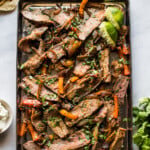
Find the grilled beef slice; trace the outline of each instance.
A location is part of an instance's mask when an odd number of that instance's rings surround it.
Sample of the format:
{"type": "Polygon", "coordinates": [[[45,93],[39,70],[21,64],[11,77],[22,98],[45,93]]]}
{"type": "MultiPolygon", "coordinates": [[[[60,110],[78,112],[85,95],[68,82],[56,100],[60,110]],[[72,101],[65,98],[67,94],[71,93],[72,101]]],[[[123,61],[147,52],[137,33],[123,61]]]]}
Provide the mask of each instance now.
{"type": "Polygon", "coordinates": [[[27,10],[23,10],[22,13],[22,14],[24,17],[25,18],[28,20],[38,24],[48,25],[53,24],[55,23],[51,20],[50,20],[49,16],[43,14],[38,10],[31,11],[27,10]]]}
{"type": "Polygon", "coordinates": [[[59,9],[56,10],[52,8],[50,9],[46,9],[42,11],[42,13],[47,15],[52,18],[53,18],[54,21],[58,23],[61,27],[64,27],[68,25],[68,22],[69,24],[74,17],[74,15],[71,11],[71,13],[64,12],[63,10],[59,9]]]}
{"type": "MultiPolygon", "coordinates": [[[[29,76],[27,76],[23,78],[21,84],[20,82],[20,87],[25,90],[29,93],[35,96],[37,96],[38,89],[39,87],[39,83],[40,81],[35,79],[35,78],[32,77],[31,79],[29,76]]],[[[42,88],[40,94],[40,98],[44,98],[45,100],[54,101],[59,101],[59,100],[58,96],[44,87],[42,85],[42,88]]]]}
{"type": "Polygon", "coordinates": [[[24,71],[27,75],[34,74],[36,69],[39,68],[43,61],[45,57],[45,54],[44,54],[40,56],[36,54],[31,57],[25,62],[21,65],[22,67],[20,68],[24,70],[24,71]]]}
{"type": "Polygon", "coordinates": [[[33,45],[33,41],[38,40],[39,40],[44,33],[48,28],[49,27],[44,26],[46,27],[42,27],[36,28],[32,31],[30,35],[27,36],[20,39],[18,43],[18,48],[24,52],[29,53],[31,52],[31,48],[33,45]]]}
{"type": "Polygon", "coordinates": [[[113,89],[116,94],[118,98],[120,103],[124,103],[124,99],[127,92],[127,90],[129,83],[129,77],[121,75],[120,75],[116,81],[114,85],[113,89]]]}
{"type": "Polygon", "coordinates": [[[79,63],[79,60],[76,64],[76,65],[73,72],[76,76],[80,76],[80,77],[85,75],[90,68],[90,66],[85,64],[84,65],[84,61],[80,61],[79,63]]]}
{"type": "Polygon", "coordinates": [[[94,117],[93,119],[90,118],[89,120],[89,118],[81,120],[77,125],[79,127],[83,126],[89,123],[89,121],[91,125],[93,123],[94,124],[96,122],[100,124],[102,123],[105,118],[107,114],[107,107],[103,106],[99,111],[94,117]]]}
{"type": "MultiPolygon", "coordinates": [[[[59,112],[57,112],[53,110],[54,111],[44,112],[44,113],[48,113],[48,117],[47,118],[47,122],[49,126],[55,134],[56,134],[61,138],[62,138],[66,137],[69,133],[69,132],[66,126],[61,117],[58,113],[59,112]]],[[[47,115],[47,114],[44,114],[46,115],[47,115]]]]}
{"type": "Polygon", "coordinates": [[[79,148],[83,148],[82,147],[89,144],[90,142],[90,140],[86,138],[86,137],[85,133],[81,131],[78,131],[69,136],[67,140],[63,140],[59,139],[54,141],[53,144],[50,145],[49,150],[74,150],[79,148]]]}
{"type": "Polygon", "coordinates": [[[56,63],[59,59],[66,55],[66,53],[63,49],[63,47],[64,43],[62,42],[54,46],[47,51],[47,56],[50,60],[51,58],[52,63],[56,63]]]}
{"type": "Polygon", "coordinates": [[[32,109],[31,122],[35,129],[39,132],[43,132],[45,130],[46,126],[42,121],[42,116],[41,111],[34,109],[32,109]]]}
{"type": "Polygon", "coordinates": [[[102,51],[101,52],[100,67],[101,67],[103,74],[104,82],[107,83],[111,82],[111,75],[109,65],[109,52],[110,54],[109,49],[105,49],[102,51]]]}
{"type": "Polygon", "coordinates": [[[71,113],[79,117],[75,120],[72,120],[66,119],[66,124],[70,127],[71,127],[75,124],[79,122],[81,120],[93,114],[103,103],[104,102],[102,102],[98,99],[86,99],[88,100],[84,100],[81,102],[71,110],[71,113]]]}
{"type": "Polygon", "coordinates": [[[106,106],[102,107],[98,113],[94,118],[94,121],[97,122],[101,123],[104,119],[106,117],[107,113],[108,110],[106,106]]]}
{"type": "Polygon", "coordinates": [[[117,131],[116,135],[114,140],[110,146],[110,150],[121,150],[122,144],[123,144],[123,140],[125,136],[126,129],[120,127],[117,131]]]}
{"type": "Polygon", "coordinates": [[[55,21],[62,26],[64,26],[68,24],[68,22],[69,22],[73,19],[74,15],[73,13],[66,13],[62,11],[56,15],[54,15],[53,20],[55,21]]]}
{"type": "Polygon", "coordinates": [[[120,122],[118,121],[120,121],[119,117],[116,119],[115,120],[113,115],[114,111],[114,106],[113,101],[108,101],[104,103],[106,104],[105,105],[107,108],[107,113],[106,118],[107,124],[110,130],[111,129],[115,127],[118,127],[120,122]]]}
{"type": "Polygon", "coordinates": [[[23,148],[26,150],[41,150],[41,148],[32,141],[27,141],[27,142],[23,144],[23,148]]]}
{"type": "Polygon", "coordinates": [[[58,77],[56,77],[49,79],[45,80],[44,85],[55,93],[58,94],[58,77]]]}
{"type": "Polygon", "coordinates": [[[98,12],[97,12],[90,17],[86,22],[80,29],[80,31],[78,35],[79,39],[83,41],[90,35],[95,28],[97,28],[104,19],[105,17],[105,12],[106,11],[102,10],[98,12]]]}
{"type": "Polygon", "coordinates": [[[80,79],[75,83],[73,84],[71,83],[68,88],[67,92],[66,96],[67,94],[68,99],[73,101],[74,102],[80,102],[78,101],[92,92],[92,91],[96,89],[99,84],[100,84],[102,80],[101,79],[101,72],[99,71],[93,70],[89,70],[85,76],[80,79]],[[88,84],[88,88],[87,86],[88,84]]]}

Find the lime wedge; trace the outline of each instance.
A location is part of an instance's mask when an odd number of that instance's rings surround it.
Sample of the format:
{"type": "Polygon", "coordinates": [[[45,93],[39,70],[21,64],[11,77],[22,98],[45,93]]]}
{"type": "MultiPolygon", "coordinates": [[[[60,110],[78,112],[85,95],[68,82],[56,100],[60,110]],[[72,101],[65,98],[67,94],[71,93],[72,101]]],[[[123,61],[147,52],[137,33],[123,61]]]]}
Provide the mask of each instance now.
{"type": "Polygon", "coordinates": [[[115,7],[108,7],[106,10],[106,16],[107,20],[111,22],[116,28],[118,30],[119,30],[123,23],[124,19],[124,14],[123,13],[119,8],[115,7]]]}
{"type": "Polygon", "coordinates": [[[118,36],[118,34],[116,29],[110,22],[104,21],[103,21],[100,26],[99,29],[100,27],[100,31],[102,38],[104,38],[106,40],[107,44],[113,47],[117,46],[116,45],[116,43],[118,36]]]}

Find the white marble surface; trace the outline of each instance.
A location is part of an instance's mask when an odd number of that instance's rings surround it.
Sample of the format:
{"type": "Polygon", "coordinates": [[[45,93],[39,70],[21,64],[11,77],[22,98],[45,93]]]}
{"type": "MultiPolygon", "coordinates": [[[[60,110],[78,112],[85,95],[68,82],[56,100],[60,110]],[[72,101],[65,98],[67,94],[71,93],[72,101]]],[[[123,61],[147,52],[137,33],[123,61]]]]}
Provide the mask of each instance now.
{"type": "MultiPolygon", "coordinates": [[[[150,96],[150,72],[149,68],[150,62],[150,0],[130,0],[131,29],[132,51],[132,62],[133,96],[133,104],[136,105],[139,98],[145,96],[150,96]]],[[[0,150],[16,150],[16,126],[15,121],[16,99],[16,53],[17,47],[16,49],[17,37],[17,10],[10,14],[0,16],[0,73],[0,98],[6,100],[11,105],[13,109],[14,117],[13,123],[10,129],[4,134],[0,135],[0,150]]],[[[133,149],[136,150],[136,148],[133,149]]]]}

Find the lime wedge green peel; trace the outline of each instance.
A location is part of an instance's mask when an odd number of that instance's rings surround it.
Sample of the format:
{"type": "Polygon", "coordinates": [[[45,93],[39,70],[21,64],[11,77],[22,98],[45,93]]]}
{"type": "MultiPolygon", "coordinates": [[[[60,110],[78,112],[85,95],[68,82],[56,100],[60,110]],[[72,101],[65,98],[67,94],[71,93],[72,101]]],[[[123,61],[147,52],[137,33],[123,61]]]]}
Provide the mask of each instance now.
{"type": "Polygon", "coordinates": [[[107,44],[113,47],[117,46],[116,45],[116,43],[118,36],[118,34],[116,29],[112,24],[112,23],[105,21],[103,21],[100,26],[100,28],[99,26],[100,30],[101,36],[104,37],[102,38],[106,40],[107,44]]]}
{"type": "Polygon", "coordinates": [[[115,26],[117,30],[120,30],[121,25],[122,26],[124,19],[124,14],[123,13],[119,8],[115,7],[108,7],[106,10],[106,16],[107,20],[111,22],[114,26],[114,28],[115,26]]]}

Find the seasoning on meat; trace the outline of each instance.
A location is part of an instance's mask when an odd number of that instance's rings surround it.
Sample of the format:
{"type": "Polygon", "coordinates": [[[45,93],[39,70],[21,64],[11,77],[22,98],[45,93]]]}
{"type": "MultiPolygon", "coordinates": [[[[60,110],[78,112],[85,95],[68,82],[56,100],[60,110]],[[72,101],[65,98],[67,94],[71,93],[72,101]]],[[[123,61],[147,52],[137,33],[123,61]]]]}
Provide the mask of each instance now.
{"type": "MultiPolygon", "coordinates": [[[[20,83],[20,87],[26,91],[27,92],[31,93],[32,95],[37,96],[39,80],[37,80],[33,78],[32,79],[27,76],[28,77],[24,77],[22,82],[20,83]]],[[[40,98],[43,98],[50,101],[59,101],[59,99],[57,95],[52,92],[48,90],[44,87],[42,87],[40,95],[40,98]]]]}
{"type": "Polygon", "coordinates": [[[80,77],[85,75],[90,68],[90,66],[83,63],[85,62],[83,61],[79,62],[78,61],[75,67],[73,72],[75,75],[80,77]]]}
{"type": "Polygon", "coordinates": [[[41,150],[40,146],[39,146],[32,141],[27,141],[27,142],[23,144],[24,149],[27,150],[32,150],[30,149],[35,150],[41,150]]]}
{"type": "Polygon", "coordinates": [[[105,11],[103,10],[100,11],[92,15],[80,29],[80,31],[78,35],[79,39],[83,41],[90,35],[95,28],[97,28],[104,19],[105,17],[105,11]]]}
{"type": "Polygon", "coordinates": [[[113,89],[116,94],[116,95],[118,98],[119,103],[124,103],[124,99],[126,94],[129,83],[129,77],[121,75],[120,75],[116,81],[114,85],[113,89]]]}
{"type": "Polygon", "coordinates": [[[55,149],[62,150],[72,150],[76,149],[81,148],[84,146],[89,144],[90,143],[90,139],[88,139],[87,140],[86,135],[85,133],[81,131],[78,131],[69,136],[67,140],[63,140],[59,139],[54,141],[53,144],[50,145],[49,150],[57,150],[55,149]]]}
{"type": "Polygon", "coordinates": [[[30,53],[32,50],[31,45],[32,47],[32,45],[35,40],[39,40],[41,38],[42,34],[44,34],[48,28],[49,27],[44,26],[46,27],[42,27],[36,28],[31,32],[31,34],[20,39],[18,43],[18,48],[24,52],[30,53]]]}
{"type": "Polygon", "coordinates": [[[89,100],[85,100],[80,103],[71,110],[71,112],[74,116],[75,115],[79,117],[75,120],[73,120],[71,121],[66,119],[66,124],[70,127],[77,123],[78,122],[82,119],[83,119],[93,114],[93,113],[104,103],[97,99],[91,99],[89,100]]]}
{"type": "Polygon", "coordinates": [[[55,111],[51,112],[51,111],[47,112],[44,113],[48,113],[48,117],[47,120],[48,126],[52,129],[55,134],[56,134],[61,138],[62,138],[66,137],[69,133],[68,129],[67,128],[60,115],[55,111]]]}
{"type": "Polygon", "coordinates": [[[110,63],[109,65],[109,57],[110,53],[109,49],[103,49],[105,50],[101,51],[101,55],[100,64],[103,74],[104,82],[108,83],[111,82],[111,75],[109,67],[110,63]]]}
{"type": "Polygon", "coordinates": [[[35,22],[33,23],[48,25],[54,24],[55,23],[51,20],[50,19],[48,16],[43,14],[36,10],[32,11],[27,10],[23,10],[22,13],[23,16],[30,21],[35,22]]]}

